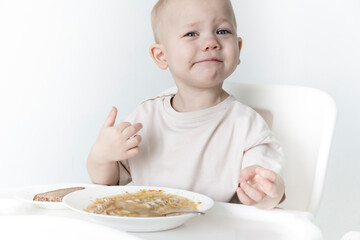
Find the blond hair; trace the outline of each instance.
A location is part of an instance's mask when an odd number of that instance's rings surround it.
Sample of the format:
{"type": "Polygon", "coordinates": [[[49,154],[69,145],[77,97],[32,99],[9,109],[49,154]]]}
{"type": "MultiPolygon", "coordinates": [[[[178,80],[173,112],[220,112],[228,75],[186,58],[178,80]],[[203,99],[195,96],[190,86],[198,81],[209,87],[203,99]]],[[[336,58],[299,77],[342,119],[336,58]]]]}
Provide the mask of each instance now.
{"type": "MultiPolygon", "coordinates": [[[[160,20],[162,13],[166,7],[170,0],[158,0],[158,1],[154,6],[151,13],[151,21],[154,38],[156,43],[158,43],[160,42],[159,33],[159,26],[161,22],[160,20]]],[[[235,15],[231,2],[231,0],[227,0],[231,9],[232,15],[232,17],[234,22],[235,30],[237,25],[235,15]]],[[[222,0],[224,1],[226,0],[222,0]]]]}

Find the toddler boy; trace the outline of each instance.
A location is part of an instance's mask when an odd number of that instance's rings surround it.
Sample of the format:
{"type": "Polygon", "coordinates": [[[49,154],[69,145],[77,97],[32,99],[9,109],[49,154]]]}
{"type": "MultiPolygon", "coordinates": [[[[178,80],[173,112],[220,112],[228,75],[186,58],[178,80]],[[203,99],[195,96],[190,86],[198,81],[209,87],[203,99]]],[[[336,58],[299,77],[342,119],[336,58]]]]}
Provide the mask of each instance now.
{"type": "Polygon", "coordinates": [[[131,181],[136,185],[160,186],[184,189],[205,194],[217,201],[229,202],[235,196],[244,204],[266,209],[276,207],[284,195],[284,182],[279,174],[283,161],[282,150],[263,119],[252,109],[239,102],[222,89],[223,81],[232,74],[240,62],[239,57],[242,41],[237,35],[236,21],[230,0],[159,0],[152,12],[152,25],[156,43],[151,45],[150,53],[155,63],[162,69],[169,69],[177,87],[176,94],[167,94],[147,100],[140,104],[136,110],[120,123],[115,124],[117,109],[113,107],[102,128],[98,138],[92,148],[87,161],[87,166],[90,177],[94,183],[107,185],[126,184],[131,181]]]}

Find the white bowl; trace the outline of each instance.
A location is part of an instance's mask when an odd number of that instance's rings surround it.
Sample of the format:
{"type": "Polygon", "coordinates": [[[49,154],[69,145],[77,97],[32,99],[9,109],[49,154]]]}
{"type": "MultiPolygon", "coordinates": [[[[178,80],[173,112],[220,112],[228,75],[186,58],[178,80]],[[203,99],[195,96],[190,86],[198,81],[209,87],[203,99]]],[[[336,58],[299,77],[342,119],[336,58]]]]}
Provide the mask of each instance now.
{"type": "Polygon", "coordinates": [[[182,225],[189,219],[195,216],[194,214],[185,214],[176,216],[156,217],[125,217],[104,215],[87,212],[83,210],[95,199],[113,195],[136,192],[140,190],[162,190],[166,193],[174,194],[186,197],[196,202],[200,202],[197,210],[205,212],[213,206],[214,202],[211,198],[201,194],[193,192],[177,189],[159,187],[143,186],[105,186],[103,187],[99,187],[91,188],[71,193],[64,197],[63,201],[66,206],[71,209],[82,214],[86,215],[94,221],[102,224],[120,229],[125,231],[136,232],[145,232],[160,231],[174,228],[182,225]]]}

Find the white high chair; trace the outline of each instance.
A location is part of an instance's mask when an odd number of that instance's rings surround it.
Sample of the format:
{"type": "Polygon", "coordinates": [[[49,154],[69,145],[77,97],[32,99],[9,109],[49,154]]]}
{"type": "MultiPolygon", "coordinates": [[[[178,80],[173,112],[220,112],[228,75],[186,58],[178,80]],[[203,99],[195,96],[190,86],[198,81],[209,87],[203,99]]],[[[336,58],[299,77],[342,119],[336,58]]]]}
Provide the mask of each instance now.
{"type": "Polygon", "coordinates": [[[224,89],[240,101],[250,106],[259,112],[264,118],[272,129],[276,137],[280,142],[283,148],[286,160],[284,165],[283,174],[286,187],[286,199],[279,207],[289,209],[300,210],[310,212],[315,216],[321,200],[332,137],[336,119],[336,106],[332,98],[327,94],[321,91],[312,88],[296,86],[251,84],[228,82],[224,82],[224,89]]]}
{"type": "MultiPolygon", "coordinates": [[[[286,200],[279,207],[286,209],[300,210],[310,212],[315,216],[321,200],[327,166],[328,159],[336,118],[336,106],[332,98],[327,94],[321,91],[312,88],[296,86],[251,84],[230,82],[224,82],[223,87],[227,92],[235,97],[241,102],[253,108],[261,114],[273,131],[276,137],[280,142],[283,148],[286,160],[283,170],[283,175],[286,187],[286,200]]],[[[171,88],[164,91],[162,94],[172,93],[176,92],[176,88],[171,88]]]]}
{"type": "Polygon", "coordinates": [[[360,231],[352,231],[348,232],[342,236],[341,240],[360,240],[360,231]]]}

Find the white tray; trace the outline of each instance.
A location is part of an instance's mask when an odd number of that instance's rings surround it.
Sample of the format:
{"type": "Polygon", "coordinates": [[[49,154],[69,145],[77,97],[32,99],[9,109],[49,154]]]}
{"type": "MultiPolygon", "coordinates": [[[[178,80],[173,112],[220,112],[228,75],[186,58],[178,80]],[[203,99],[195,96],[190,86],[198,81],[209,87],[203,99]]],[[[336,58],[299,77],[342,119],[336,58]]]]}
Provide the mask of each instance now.
{"type": "Polygon", "coordinates": [[[319,229],[312,221],[312,215],[304,212],[283,210],[279,209],[269,210],[260,210],[255,208],[237,204],[217,203],[204,215],[190,220],[180,227],[172,230],[154,233],[135,233],[134,235],[144,239],[169,240],[184,240],[182,239],[190,240],[194,239],[199,240],[291,240],[323,240],[322,235],[319,229]]]}

